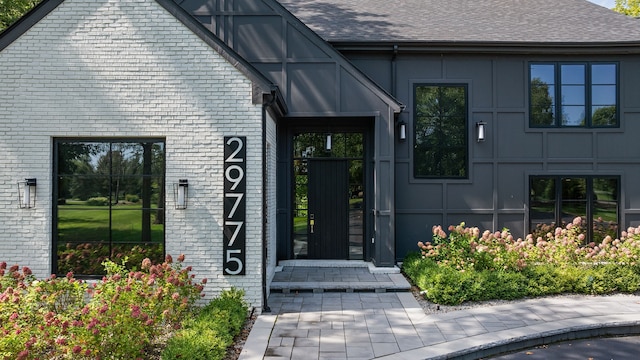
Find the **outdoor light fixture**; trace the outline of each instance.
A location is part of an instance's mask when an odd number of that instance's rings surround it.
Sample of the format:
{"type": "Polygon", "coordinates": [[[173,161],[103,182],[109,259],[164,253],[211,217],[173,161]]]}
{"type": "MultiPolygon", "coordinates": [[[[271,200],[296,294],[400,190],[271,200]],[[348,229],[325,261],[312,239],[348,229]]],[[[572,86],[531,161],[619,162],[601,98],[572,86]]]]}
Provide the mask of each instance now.
{"type": "Polygon", "coordinates": [[[398,124],[399,140],[402,141],[406,140],[406,125],[407,125],[405,121],[401,120],[398,124]]]}
{"type": "Polygon", "coordinates": [[[36,201],[36,178],[28,178],[23,181],[18,182],[18,194],[19,204],[20,208],[34,208],[36,201]]]}
{"type": "Polygon", "coordinates": [[[188,200],[188,179],[180,179],[178,183],[174,185],[175,208],[183,210],[187,208],[188,200]]]}
{"type": "Polygon", "coordinates": [[[476,122],[477,137],[477,141],[480,142],[486,141],[485,140],[485,129],[486,123],[481,121],[482,122],[476,122]]]}
{"type": "Polygon", "coordinates": [[[326,149],[327,151],[331,151],[332,147],[332,134],[330,133],[328,133],[326,137],[326,149]]]}

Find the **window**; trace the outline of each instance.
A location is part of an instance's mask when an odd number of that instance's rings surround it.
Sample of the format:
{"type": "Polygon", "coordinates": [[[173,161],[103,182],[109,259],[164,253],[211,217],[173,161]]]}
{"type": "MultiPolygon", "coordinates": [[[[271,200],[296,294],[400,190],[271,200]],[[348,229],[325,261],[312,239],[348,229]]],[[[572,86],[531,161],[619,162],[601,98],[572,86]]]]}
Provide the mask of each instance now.
{"type": "Polygon", "coordinates": [[[530,126],[535,127],[614,127],[618,126],[618,79],[617,64],[613,63],[530,63],[530,126]]]}
{"type": "Polygon", "coordinates": [[[599,242],[608,235],[615,239],[618,235],[619,221],[619,197],[620,181],[618,177],[590,177],[532,176],[530,180],[530,231],[536,236],[544,236],[547,232],[552,231],[558,226],[563,227],[572,222],[575,217],[581,217],[585,226],[585,234],[590,241],[599,242]]]}
{"type": "Polygon", "coordinates": [[[418,178],[464,178],[468,177],[467,144],[468,140],[467,129],[467,85],[447,84],[425,85],[421,84],[414,87],[415,120],[414,149],[414,176],[418,178]]]}
{"type": "Polygon", "coordinates": [[[138,140],[90,140],[86,141],[56,139],[55,144],[54,173],[56,181],[53,194],[56,205],[54,209],[54,273],[63,274],[71,272],[77,275],[100,275],[104,273],[101,263],[108,258],[120,262],[125,257],[129,257],[128,264],[138,266],[145,257],[160,263],[164,257],[165,147],[163,140],[142,139],[138,140]]]}

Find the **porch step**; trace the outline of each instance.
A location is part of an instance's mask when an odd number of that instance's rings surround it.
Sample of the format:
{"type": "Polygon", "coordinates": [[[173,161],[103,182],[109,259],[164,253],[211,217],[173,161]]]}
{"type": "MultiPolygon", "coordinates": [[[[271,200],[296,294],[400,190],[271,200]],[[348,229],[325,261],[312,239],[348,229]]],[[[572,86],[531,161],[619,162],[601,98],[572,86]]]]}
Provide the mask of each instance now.
{"type": "Polygon", "coordinates": [[[277,269],[270,288],[272,292],[290,293],[295,292],[312,292],[316,293],[329,292],[399,292],[410,291],[410,285],[397,267],[389,268],[377,268],[365,262],[339,262],[320,260],[322,261],[302,261],[298,263],[284,262],[277,269]]]}

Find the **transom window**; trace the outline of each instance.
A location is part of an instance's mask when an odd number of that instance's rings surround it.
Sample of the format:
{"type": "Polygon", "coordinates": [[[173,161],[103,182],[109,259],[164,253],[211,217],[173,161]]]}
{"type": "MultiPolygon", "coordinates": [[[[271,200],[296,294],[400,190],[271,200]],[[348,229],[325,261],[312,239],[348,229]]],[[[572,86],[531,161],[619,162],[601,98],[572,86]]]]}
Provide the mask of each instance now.
{"type": "Polygon", "coordinates": [[[128,256],[130,265],[139,266],[144,257],[160,263],[164,257],[165,171],[165,147],[164,140],[149,139],[131,140],[70,140],[56,139],[55,144],[54,173],[56,181],[53,194],[56,205],[54,209],[54,273],[63,274],[71,272],[77,275],[103,275],[102,261],[109,259],[119,262],[128,256]]]}
{"type": "Polygon", "coordinates": [[[466,178],[468,174],[468,169],[467,100],[467,86],[458,84],[419,84],[414,86],[414,130],[414,177],[419,178],[466,178]]]}
{"type": "Polygon", "coordinates": [[[564,227],[576,217],[581,217],[586,225],[584,231],[590,241],[600,242],[608,235],[615,239],[618,235],[619,223],[619,210],[620,202],[619,197],[620,181],[619,177],[597,177],[587,176],[583,177],[571,176],[531,176],[530,181],[530,231],[536,236],[543,236],[548,232],[553,232],[556,227],[564,227]]]}
{"type": "Polygon", "coordinates": [[[616,63],[530,63],[530,126],[535,127],[615,127],[619,125],[618,104],[618,72],[616,63]]]}

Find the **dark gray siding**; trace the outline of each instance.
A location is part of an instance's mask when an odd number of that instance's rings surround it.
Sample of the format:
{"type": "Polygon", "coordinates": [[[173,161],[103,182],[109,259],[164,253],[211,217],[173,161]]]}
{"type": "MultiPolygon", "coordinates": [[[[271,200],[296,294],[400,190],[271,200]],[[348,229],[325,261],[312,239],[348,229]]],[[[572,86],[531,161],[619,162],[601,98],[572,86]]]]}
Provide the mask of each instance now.
{"type": "Polygon", "coordinates": [[[386,87],[395,75],[396,98],[408,105],[400,117],[409,124],[408,141],[396,144],[396,246],[398,260],[408,251],[417,250],[416,242],[431,239],[432,225],[454,225],[464,221],[468,225],[496,231],[506,227],[520,237],[528,231],[528,175],[621,175],[621,229],[640,224],[640,130],[640,57],[632,55],[553,57],[517,55],[503,56],[475,55],[424,55],[399,54],[396,60],[397,73],[392,75],[391,52],[385,58],[380,55],[347,54],[354,64],[386,87]],[[528,61],[619,61],[620,117],[621,128],[609,129],[541,129],[528,127],[528,61]],[[413,114],[412,83],[458,82],[469,85],[469,150],[470,168],[468,180],[430,180],[414,178],[412,168],[412,132],[413,114]],[[487,141],[479,143],[475,141],[475,124],[479,120],[487,123],[487,141]]]}

